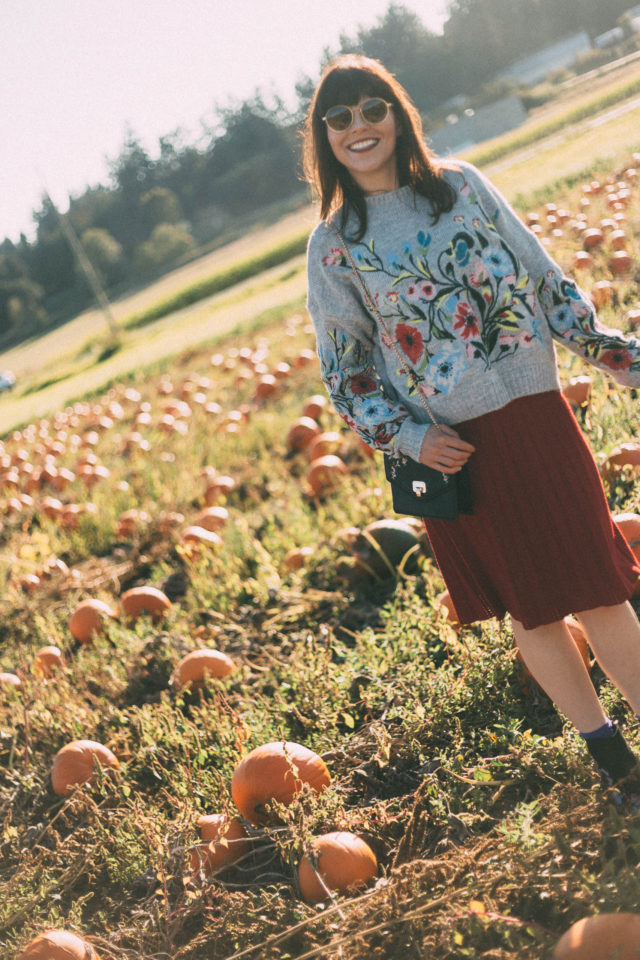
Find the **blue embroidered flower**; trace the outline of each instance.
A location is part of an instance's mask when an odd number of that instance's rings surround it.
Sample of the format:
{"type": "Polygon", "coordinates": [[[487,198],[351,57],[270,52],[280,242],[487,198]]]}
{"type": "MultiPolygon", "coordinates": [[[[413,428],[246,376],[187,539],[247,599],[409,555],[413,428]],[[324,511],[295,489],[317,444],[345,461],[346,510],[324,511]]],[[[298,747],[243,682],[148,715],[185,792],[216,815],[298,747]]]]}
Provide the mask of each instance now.
{"type": "Polygon", "coordinates": [[[574,322],[574,315],[570,305],[566,303],[562,303],[548,313],[549,324],[557,334],[563,335],[570,330],[574,322]]]}
{"type": "Polygon", "coordinates": [[[368,425],[373,425],[385,421],[389,416],[389,405],[383,400],[372,398],[364,400],[360,407],[360,421],[368,425]]]}
{"type": "Polygon", "coordinates": [[[488,249],[483,254],[483,260],[492,275],[501,278],[513,272],[513,265],[511,260],[507,254],[502,250],[498,249],[488,249]]]}
{"type": "Polygon", "coordinates": [[[454,249],[454,256],[457,263],[463,267],[468,264],[470,257],[470,251],[468,243],[464,240],[460,239],[456,242],[454,249]]]}
{"type": "Polygon", "coordinates": [[[447,342],[443,344],[435,355],[430,360],[426,373],[426,379],[445,396],[457,383],[465,366],[465,354],[464,347],[458,343],[447,342]]]}
{"type": "Polygon", "coordinates": [[[418,243],[422,252],[426,252],[431,242],[431,234],[425,234],[424,231],[418,231],[417,237],[418,243]]]}

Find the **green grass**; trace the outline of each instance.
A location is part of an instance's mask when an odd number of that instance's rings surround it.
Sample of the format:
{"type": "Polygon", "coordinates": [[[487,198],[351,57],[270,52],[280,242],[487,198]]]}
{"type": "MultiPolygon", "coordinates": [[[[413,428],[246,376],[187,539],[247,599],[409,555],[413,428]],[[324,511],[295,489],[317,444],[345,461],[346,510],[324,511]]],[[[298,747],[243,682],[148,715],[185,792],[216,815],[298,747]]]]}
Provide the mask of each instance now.
{"type": "MultiPolygon", "coordinates": [[[[638,911],[639,816],[623,819],[604,801],[583,745],[538,689],[527,686],[520,672],[509,622],[477,624],[456,633],[442,618],[435,601],[443,580],[427,550],[412,569],[385,578],[351,577],[347,530],[392,514],[381,462],[369,460],[342,430],[348,473],[338,490],[318,500],[305,491],[306,456],[287,452],[286,433],[310,394],[322,392],[317,363],[296,366],[302,348],[313,348],[313,335],[299,303],[248,320],[201,348],[157,361],[77,402],[64,423],[53,415],[3,442],[8,457],[24,447],[43,463],[41,444],[67,432],[55,463],[76,470],[80,454],[90,450],[111,473],[89,490],[78,476],[60,495],[65,503],[94,503],[74,531],[43,514],[44,487],[19,514],[8,509],[14,488],[3,490],[0,535],[0,671],[19,671],[24,687],[0,694],[0,945],[9,959],[44,926],[70,926],[89,938],[103,959],[262,960],[387,960],[391,957],[548,960],[559,935],[576,919],[596,911],[638,911]],[[306,790],[266,828],[254,829],[247,860],[206,881],[188,866],[201,812],[235,811],[230,785],[235,764],[252,747],[283,737],[322,753],[333,783],[320,797],[306,790]],[[379,862],[380,882],[319,909],[301,900],[296,867],[311,836],[336,829],[356,832],[368,841],[379,862]],[[153,584],[172,594],[173,606],[164,621],[111,622],[89,647],[77,644],[68,631],[68,614],[85,596],[114,600],[138,582],[153,584]],[[107,743],[121,759],[120,771],[66,799],[52,794],[49,769],[57,749],[75,737],[107,743]],[[232,476],[237,484],[223,502],[229,513],[219,549],[191,558],[179,543],[182,529],[195,521],[205,501],[204,467],[232,476]],[[180,657],[199,646],[216,647],[235,659],[235,671],[196,695],[176,693],[168,682],[180,657]],[[256,398],[257,374],[239,376],[250,355],[272,371],[285,360],[292,368],[270,400],[256,398]],[[66,670],[46,682],[32,673],[34,652],[53,642],[66,654],[66,670]],[[191,404],[184,431],[166,431],[159,423],[168,403],[186,397],[191,404]],[[117,516],[135,506],[152,517],[131,539],[116,535],[117,516]],[[31,593],[20,582],[56,557],[71,569],[53,574],[31,593]],[[286,555],[300,545],[314,548],[302,569],[290,569],[286,555]],[[95,444],[87,438],[95,420],[117,400],[113,425],[100,424],[95,444]],[[134,429],[150,444],[147,452],[129,440],[134,429]],[[151,424],[138,420],[148,404],[151,424]]],[[[585,436],[596,454],[640,431],[636,397],[593,372],[593,401],[583,417],[585,436]]],[[[604,480],[612,511],[640,509],[640,483],[634,471],[604,480]]],[[[637,725],[624,701],[596,666],[592,672],[607,708],[640,747],[637,725]]],[[[617,285],[617,301],[602,312],[603,322],[617,326],[639,295],[636,276],[617,285]]],[[[555,241],[551,252],[567,267],[577,241],[570,235],[555,241]]],[[[563,350],[558,356],[563,381],[587,368],[563,350]]],[[[608,276],[604,249],[583,286],[608,276]]],[[[340,419],[328,410],[320,418],[324,431],[342,431],[340,419]]],[[[579,190],[566,188],[554,198],[569,209],[576,204],[579,190]]],[[[640,201],[636,186],[627,227],[637,224],[640,201]]],[[[588,212],[594,220],[604,213],[603,197],[588,212]]]]}
{"type": "Polygon", "coordinates": [[[233,265],[191,285],[138,313],[124,319],[121,324],[124,329],[134,329],[145,326],[151,322],[231,287],[249,278],[257,276],[266,270],[284,263],[305,251],[308,238],[308,231],[277,245],[268,250],[233,265]]]}

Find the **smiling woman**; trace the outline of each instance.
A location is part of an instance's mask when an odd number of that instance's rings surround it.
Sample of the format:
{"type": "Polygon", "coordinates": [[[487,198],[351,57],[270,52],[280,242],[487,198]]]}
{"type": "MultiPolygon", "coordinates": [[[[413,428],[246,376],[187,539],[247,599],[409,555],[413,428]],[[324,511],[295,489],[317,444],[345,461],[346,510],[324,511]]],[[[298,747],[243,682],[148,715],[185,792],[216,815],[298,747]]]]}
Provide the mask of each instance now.
{"type": "Polygon", "coordinates": [[[460,512],[456,519],[425,519],[426,531],[461,624],[510,615],[521,655],[536,680],[581,732],[608,785],[623,782],[631,804],[640,803],[640,768],[624,739],[605,714],[563,618],[576,613],[603,669],[640,715],[640,627],[628,602],[640,573],[634,555],[612,521],[596,465],[559,385],[554,339],[627,386],[640,386],[640,342],[600,325],[588,296],[565,275],[495,187],[471,163],[440,160],[424,146],[419,117],[405,90],[378,61],[347,55],[327,66],[311,104],[306,127],[305,159],[308,178],[321,197],[321,219],[308,244],[308,308],[314,323],[323,379],[338,413],[367,444],[387,455],[388,475],[406,468],[414,480],[426,466],[422,485],[467,471],[473,491],[473,515],[460,512]]]}

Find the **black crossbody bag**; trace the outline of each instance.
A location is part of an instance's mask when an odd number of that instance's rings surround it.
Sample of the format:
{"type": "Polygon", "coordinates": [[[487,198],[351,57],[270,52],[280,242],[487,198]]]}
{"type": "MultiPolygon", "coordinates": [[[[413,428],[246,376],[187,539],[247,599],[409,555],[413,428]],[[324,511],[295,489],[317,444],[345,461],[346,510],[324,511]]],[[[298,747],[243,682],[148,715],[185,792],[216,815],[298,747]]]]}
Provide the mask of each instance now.
{"type": "MultiPolygon", "coordinates": [[[[400,514],[437,519],[455,520],[460,514],[473,514],[472,492],[467,464],[454,474],[449,475],[403,456],[394,457],[384,454],[385,477],[390,483],[394,510],[400,514]]],[[[366,305],[372,310],[392,345],[403,370],[408,373],[434,427],[438,429],[438,424],[420,387],[417,373],[409,367],[390,334],[379,310],[368,292],[363,279],[356,267],[347,244],[338,229],[334,227],[344,249],[345,255],[362,290],[366,305]]]]}

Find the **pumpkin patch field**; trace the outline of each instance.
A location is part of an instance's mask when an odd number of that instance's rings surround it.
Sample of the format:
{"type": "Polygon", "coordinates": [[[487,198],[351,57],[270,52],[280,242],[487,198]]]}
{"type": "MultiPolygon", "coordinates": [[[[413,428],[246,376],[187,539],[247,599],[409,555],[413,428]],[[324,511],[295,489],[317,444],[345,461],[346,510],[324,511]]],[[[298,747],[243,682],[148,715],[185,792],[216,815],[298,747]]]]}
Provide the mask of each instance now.
{"type": "MultiPolygon", "coordinates": [[[[640,915],[640,813],[621,812],[603,791],[582,743],[523,669],[508,620],[460,627],[419,522],[394,516],[381,462],[331,410],[320,379],[310,322],[302,309],[150,368],[1,438],[0,448],[0,955],[8,959],[84,957],[105,960],[322,960],[587,957],[638,956],[640,915]]],[[[640,322],[640,155],[629,155],[521,210],[523,217],[597,304],[602,323],[632,332],[640,322]]],[[[638,396],[561,349],[559,357],[563,386],[599,465],[612,513],[634,549],[640,549],[640,419],[638,396]]],[[[640,751],[638,723],[591,656],[576,620],[571,629],[606,706],[640,751]]]]}

